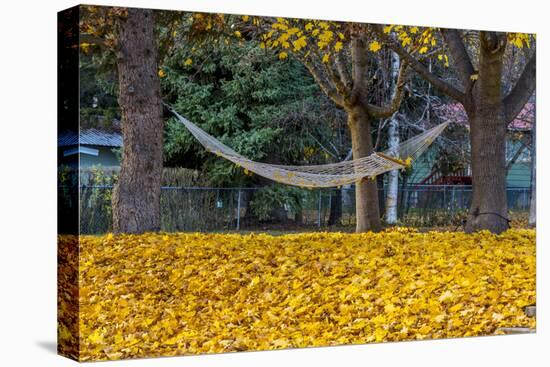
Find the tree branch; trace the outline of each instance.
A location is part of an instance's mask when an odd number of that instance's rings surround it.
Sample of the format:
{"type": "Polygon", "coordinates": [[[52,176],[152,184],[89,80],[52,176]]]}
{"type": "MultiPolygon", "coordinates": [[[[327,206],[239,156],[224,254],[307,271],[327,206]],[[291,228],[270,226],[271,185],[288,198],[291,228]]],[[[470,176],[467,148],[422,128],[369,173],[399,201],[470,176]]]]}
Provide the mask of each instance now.
{"type": "Polygon", "coordinates": [[[442,29],[441,32],[451,54],[458,76],[462,83],[465,90],[468,90],[473,81],[470,77],[476,72],[459,33],[457,29],[442,29]]]}
{"type": "Polygon", "coordinates": [[[512,158],[507,162],[506,167],[506,172],[509,172],[511,168],[516,162],[523,152],[527,147],[521,140],[520,142],[521,146],[519,147],[512,158]]]}
{"type": "Polygon", "coordinates": [[[351,104],[355,104],[356,102],[366,90],[367,84],[366,72],[368,65],[367,42],[365,38],[365,34],[361,28],[353,31],[351,35],[351,54],[352,72],[353,86],[351,92],[351,104]]]}
{"type": "Polygon", "coordinates": [[[513,88],[508,95],[504,98],[505,118],[507,124],[514,120],[521,111],[535,90],[536,82],[536,51],[535,51],[524,69],[520,77],[513,88]]]}
{"type": "Polygon", "coordinates": [[[305,66],[313,77],[316,82],[320,87],[323,92],[336,104],[340,107],[344,107],[344,100],[342,96],[338,93],[335,87],[330,84],[322,74],[322,72],[317,68],[315,66],[308,58],[303,58],[302,60],[305,66]]]}
{"type": "Polygon", "coordinates": [[[396,84],[393,93],[392,100],[384,106],[377,106],[370,104],[367,105],[368,111],[371,116],[377,118],[385,118],[389,117],[395,113],[400,107],[403,96],[404,88],[406,79],[407,61],[402,61],[400,65],[399,72],[396,84]]]}
{"type": "Polygon", "coordinates": [[[381,25],[373,25],[373,29],[378,36],[382,40],[404,60],[408,62],[411,68],[416,71],[419,75],[431,84],[442,93],[450,97],[463,104],[466,102],[466,98],[465,93],[461,91],[439,78],[429,71],[427,67],[422,64],[399,44],[384,33],[381,25]]]}
{"type": "MultiPolygon", "coordinates": [[[[332,65],[329,63],[322,63],[327,76],[333,84],[338,94],[342,97],[344,102],[349,96],[352,90],[348,89],[342,79],[335,72],[332,65]]],[[[321,59],[321,54],[320,56],[316,49],[314,52],[319,59],[321,59]]]]}
{"type": "Polygon", "coordinates": [[[341,51],[336,53],[335,60],[336,67],[341,80],[347,89],[351,91],[353,84],[351,77],[346,67],[346,63],[343,59],[343,51],[341,51]]]}
{"type": "Polygon", "coordinates": [[[79,42],[80,44],[85,43],[87,43],[99,46],[102,49],[108,49],[107,44],[106,46],[105,41],[103,38],[93,35],[85,33],[81,33],[79,36],[79,42]]]}

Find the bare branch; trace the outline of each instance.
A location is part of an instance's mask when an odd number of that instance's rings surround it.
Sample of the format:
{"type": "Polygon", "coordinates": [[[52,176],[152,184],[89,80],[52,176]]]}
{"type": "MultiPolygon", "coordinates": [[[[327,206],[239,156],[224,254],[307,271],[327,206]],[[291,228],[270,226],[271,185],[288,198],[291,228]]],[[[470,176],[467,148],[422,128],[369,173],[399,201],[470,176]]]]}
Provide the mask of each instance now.
{"type": "Polygon", "coordinates": [[[317,68],[314,64],[310,58],[303,58],[302,61],[321,89],[335,104],[341,107],[344,107],[344,101],[343,97],[339,94],[334,86],[330,84],[325,75],[323,75],[322,71],[317,68]]]}
{"type": "Polygon", "coordinates": [[[337,52],[335,58],[335,64],[340,78],[347,89],[351,91],[351,90],[353,86],[353,82],[349,73],[346,66],[346,62],[344,58],[342,50],[341,52],[337,52]]]}
{"type": "Polygon", "coordinates": [[[520,146],[517,150],[512,158],[507,162],[506,167],[506,172],[510,172],[509,171],[519,158],[527,147],[526,143],[525,145],[520,139],[520,146]]]}
{"type": "Polygon", "coordinates": [[[80,33],[79,38],[80,45],[81,44],[86,43],[96,45],[103,49],[108,49],[104,39],[100,37],[93,35],[85,33],[80,33]]]}
{"type": "Polygon", "coordinates": [[[370,115],[376,118],[385,118],[389,117],[395,113],[400,107],[404,92],[404,88],[406,79],[407,63],[406,61],[402,61],[399,69],[399,73],[391,101],[384,106],[376,106],[368,103],[368,111],[370,115]]]}
{"type": "Polygon", "coordinates": [[[535,90],[536,82],[536,50],[531,56],[520,77],[511,91],[504,99],[505,117],[506,124],[508,124],[516,118],[523,108],[535,90]]]}
{"type": "MultiPolygon", "coordinates": [[[[341,96],[344,101],[350,96],[351,90],[348,88],[346,86],[340,77],[340,76],[335,73],[333,67],[330,63],[326,63],[322,63],[327,76],[333,84],[337,92],[341,96]]],[[[318,59],[321,59],[321,56],[316,49],[312,52],[314,52],[318,59]]]]}
{"type": "Polygon", "coordinates": [[[443,93],[463,104],[466,102],[466,97],[463,91],[461,91],[439,78],[429,71],[427,67],[420,62],[399,44],[384,33],[381,25],[373,25],[373,29],[380,38],[405,61],[407,61],[412,69],[416,71],[422,77],[442,93],[443,93]]]}
{"type": "Polygon", "coordinates": [[[308,133],[308,134],[319,146],[324,152],[332,157],[337,160],[338,158],[336,155],[327,148],[314,136],[309,132],[308,133]]]}
{"type": "Polygon", "coordinates": [[[471,77],[475,72],[474,68],[463,41],[458,30],[454,29],[442,29],[441,32],[448,47],[458,75],[465,89],[468,90],[473,81],[471,77]]]}

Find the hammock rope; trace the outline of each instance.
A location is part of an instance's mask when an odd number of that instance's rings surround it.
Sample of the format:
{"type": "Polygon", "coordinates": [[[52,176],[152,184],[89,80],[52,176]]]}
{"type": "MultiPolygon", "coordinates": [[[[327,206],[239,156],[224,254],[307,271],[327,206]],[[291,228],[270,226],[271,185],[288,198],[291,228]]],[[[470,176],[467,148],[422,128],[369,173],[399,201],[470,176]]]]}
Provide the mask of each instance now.
{"type": "Polygon", "coordinates": [[[414,137],[402,143],[396,148],[379,153],[375,152],[367,156],[357,159],[328,164],[296,166],[270,164],[253,161],[239,154],[182,116],[169,106],[164,104],[169,110],[189,131],[203,146],[206,150],[224,158],[249,171],[278,182],[296,186],[313,188],[341,186],[359,181],[366,177],[374,178],[376,176],[392,170],[406,168],[411,161],[418,158],[443,131],[450,122],[445,122],[414,137]]]}

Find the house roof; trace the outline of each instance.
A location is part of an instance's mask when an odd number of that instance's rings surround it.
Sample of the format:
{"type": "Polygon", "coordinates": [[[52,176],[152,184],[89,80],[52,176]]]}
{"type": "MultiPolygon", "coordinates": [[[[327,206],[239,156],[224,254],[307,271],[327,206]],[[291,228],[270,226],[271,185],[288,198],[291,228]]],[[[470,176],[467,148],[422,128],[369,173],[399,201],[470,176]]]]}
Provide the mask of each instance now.
{"type": "MultiPolygon", "coordinates": [[[[462,105],[458,103],[450,103],[446,104],[442,104],[434,107],[437,115],[441,118],[465,125],[468,125],[468,118],[462,105]]],[[[527,102],[523,108],[512,122],[508,126],[508,130],[531,130],[535,121],[535,103],[531,102],[527,102]]]]}
{"type": "Polygon", "coordinates": [[[110,147],[122,147],[122,136],[120,133],[112,132],[107,132],[92,128],[90,129],[84,129],[79,131],[79,136],[73,132],[68,132],[60,133],[58,137],[58,147],[74,146],[79,145],[90,145],[110,147]]]}

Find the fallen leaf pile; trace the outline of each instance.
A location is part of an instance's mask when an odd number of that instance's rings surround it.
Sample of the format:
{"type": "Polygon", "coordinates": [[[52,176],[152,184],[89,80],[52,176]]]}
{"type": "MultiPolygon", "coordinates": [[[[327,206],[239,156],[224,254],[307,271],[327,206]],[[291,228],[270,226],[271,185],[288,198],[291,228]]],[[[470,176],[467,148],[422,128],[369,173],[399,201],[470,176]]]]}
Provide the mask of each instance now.
{"type": "Polygon", "coordinates": [[[274,236],[263,234],[199,234],[195,233],[85,236],[80,239],[80,360],[96,360],[269,349],[470,336],[494,334],[498,327],[535,327],[535,320],[524,316],[523,307],[535,303],[535,230],[511,230],[499,236],[485,232],[470,234],[447,232],[420,233],[409,229],[399,229],[376,234],[309,233],[274,236]]]}

